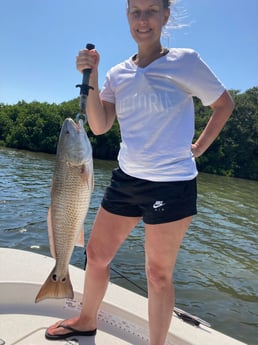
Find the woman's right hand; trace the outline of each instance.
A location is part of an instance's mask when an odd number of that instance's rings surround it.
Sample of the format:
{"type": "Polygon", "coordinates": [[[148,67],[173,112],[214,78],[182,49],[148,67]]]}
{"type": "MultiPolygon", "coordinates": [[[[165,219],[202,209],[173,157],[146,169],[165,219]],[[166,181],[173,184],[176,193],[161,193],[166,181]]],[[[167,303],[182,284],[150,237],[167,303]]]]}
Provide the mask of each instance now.
{"type": "Polygon", "coordinates": [[[92,73],[93,72],[97,70],[100,58],[99,54],[95,49],[91,50],[85,48],[81,50],[80,50],[76,58],[76,66],[78,70],[82,73],[84,69],[92,69],[92,73]]]}

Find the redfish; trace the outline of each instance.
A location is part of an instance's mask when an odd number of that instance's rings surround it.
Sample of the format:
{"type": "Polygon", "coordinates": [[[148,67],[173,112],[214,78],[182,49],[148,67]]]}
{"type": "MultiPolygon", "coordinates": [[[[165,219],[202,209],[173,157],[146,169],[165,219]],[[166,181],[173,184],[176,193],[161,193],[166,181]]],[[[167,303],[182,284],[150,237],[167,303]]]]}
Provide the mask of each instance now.
{"type": "Polygon", "coordinates": [[[64,122],[60,134],[57,149],[56,159],[52,182],[51,195],[51,203],[48,215],[48,229],[51,255],[56,259],[55,266],[45,282],[42,286],[36,297],[35,302],[50,298],[73,298],[74,294],[72,284],[70,279],[68,266],[75,246],[77,242],[84,242],[84,237],[79,234],[84,235],[84,221],[87,214],[94,185],[93,169],[92,148],[88,137],[84,129],[82,119],[76,124],[71,118],[67,118],[64,122]]]}

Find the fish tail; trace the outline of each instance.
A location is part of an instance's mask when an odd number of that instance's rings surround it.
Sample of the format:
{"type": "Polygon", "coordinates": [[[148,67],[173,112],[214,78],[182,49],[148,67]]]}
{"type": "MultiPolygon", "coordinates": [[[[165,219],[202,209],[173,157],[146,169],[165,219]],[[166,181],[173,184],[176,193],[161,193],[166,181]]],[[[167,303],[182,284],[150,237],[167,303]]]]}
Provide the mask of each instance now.
{"type": "Polygon", "coordinates": [[[74,294],[68,270],[67,273],[62,277],[58,277],[56,273],[55,274],[56,268],[54,268],[43,285],[42,286],[37,295],[35,299],[35,303],[37,303],[45,299],[50,298],[54,298],[58,299],[65,298],[73,298],[74,294]]]}

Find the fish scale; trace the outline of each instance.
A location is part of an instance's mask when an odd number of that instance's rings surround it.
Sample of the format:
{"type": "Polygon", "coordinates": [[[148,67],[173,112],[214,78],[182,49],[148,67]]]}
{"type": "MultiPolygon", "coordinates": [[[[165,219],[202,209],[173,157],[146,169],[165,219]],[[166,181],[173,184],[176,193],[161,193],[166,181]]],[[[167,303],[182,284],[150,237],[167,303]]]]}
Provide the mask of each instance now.
{"type": "MultiPolygon", "coordinates": [[[[63,252],[72,248],[71,241],[74,247],[74,245],[84,221],[85,215],[88,209],[89,203],[89,196],[91,192],[88,187],[87,183],[82,181],[80,174],[80,167],[68,167],[66,176],[62,177],[63,169],[59,169],[60,173],[59,178],[61,177],[65,185],[65,181],[70,181],[64,186],[60,184],[60,191],[54,191],[58,195],[58,199],[53,196],[53,204],[59,206],[54,208],[56,216],[52,218],[53,226],[60,227],[59,231],[55,231],[55,249],[57,258],[64,257],[63,252]],[[72,230],[77,228],[77,234],[75,237],[72,230]],[[66,240],[64,242],[64,235],[66,236],[66,240]],[[65,233],[62,232],[65,228],[65,233]]],[[[59,260],[57,261],[63,266],[67,264],[59,260]]],[[[71,260],[67,257],[68,262],[71,260]]]]}
{"type": "Polygon", "coordinates": [[[72,119],[66,119],[62,127],[60,134],[57,150],[56,162],[53,177],[51,193],[51,204],[48,216],[49,239],[51,254],[56,260],[56,265],[41,288],[35,300],[37,302],[47,298],[73,298],[73,290],[69,275],[68,267],[74,247],[81,232],[83,233],[84,220],[88,210],[93,187],[93,169],[92,150],[90,142],[85,131],[81,119],[77,125],[72,119]]]}

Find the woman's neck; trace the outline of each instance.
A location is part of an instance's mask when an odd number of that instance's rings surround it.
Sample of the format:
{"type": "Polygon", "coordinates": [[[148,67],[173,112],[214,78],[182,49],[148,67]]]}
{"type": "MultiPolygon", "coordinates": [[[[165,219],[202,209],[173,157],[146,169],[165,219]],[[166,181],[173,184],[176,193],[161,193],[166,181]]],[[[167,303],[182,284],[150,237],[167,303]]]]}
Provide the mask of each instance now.
{"type": "Polygon", "coordinates": [[[162,56],[167,55],[165,54],[169,51],[165,48],[163,48],[160,44],[159,46],[153,47],[149,47],[145,49],[141,48],[138,52],[133,58],[135,64],[140,67],[145,67],[154,61],[162,56]]]}

